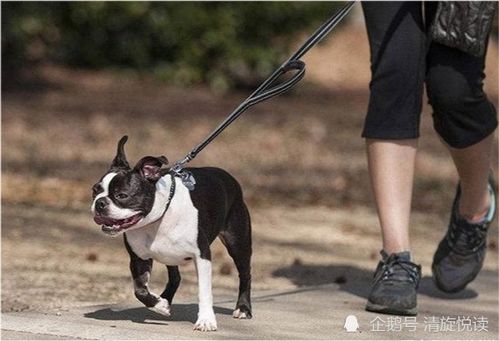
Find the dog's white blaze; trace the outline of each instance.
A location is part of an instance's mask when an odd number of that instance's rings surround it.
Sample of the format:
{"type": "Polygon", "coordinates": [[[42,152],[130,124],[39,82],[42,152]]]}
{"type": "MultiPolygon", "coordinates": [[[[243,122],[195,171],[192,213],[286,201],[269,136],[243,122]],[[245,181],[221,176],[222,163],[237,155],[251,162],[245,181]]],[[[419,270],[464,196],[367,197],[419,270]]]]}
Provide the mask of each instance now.
{"type": "Polygon", "coordinates": [[[100,184],[103,189],[103,191],[96,196],[92,203],[91,210],[93,212],[95,212],[95,202],[99,199],[103,197],[107,197],[108,196],[109,188],[110,181],[118,174],[114,172],[110,172],[103,177],[100,184]]]}
{"type": "Polygon", "coordinates": [[[175,178],[176,184],[176,191],[168,210],[165,214],[159,221],[153,222],[160,218],[167,203],[169,191],[171,185],[169,180],[170,176],[167,176],[168,179],[162,178],[159,183],[158,181],[155,202],[150,213],[137,224],[126,231],[127,240],[133,250],[140,258],[145,259],[151,258],[164,264],[171,265],[178,265],[186,263],[186,258],[194,258],[198,256],[200,252],[197,244],[198,228],[198,211],[194,206],[190,197],[189,191],[182,183],[180,179],[175,178]]]}

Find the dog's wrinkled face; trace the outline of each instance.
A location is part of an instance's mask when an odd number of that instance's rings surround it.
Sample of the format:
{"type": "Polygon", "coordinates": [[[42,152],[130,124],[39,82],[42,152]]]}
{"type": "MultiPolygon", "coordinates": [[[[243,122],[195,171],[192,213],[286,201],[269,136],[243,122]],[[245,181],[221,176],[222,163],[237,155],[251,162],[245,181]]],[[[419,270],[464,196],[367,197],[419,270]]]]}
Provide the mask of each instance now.
{"type": "Polygon", "coordinates": [[[124,145],[127,140],[127,136],[125,136],[119,141],[117,153],[108,172],[93,186],[92,191],[93,200],[91,209],[94,214],[94,220],[97,224],[102,225],[102,231],[107,234],[115,236],[129,229],[136,227],[141,220],[148,215],[152,208],[154,203],[156,188],[155,184],[168,170],[160,168],[169,162],[164,156],[157,157],[147,156],[141,159],[133,169],[128,164],[124,151],[124,145]]]}

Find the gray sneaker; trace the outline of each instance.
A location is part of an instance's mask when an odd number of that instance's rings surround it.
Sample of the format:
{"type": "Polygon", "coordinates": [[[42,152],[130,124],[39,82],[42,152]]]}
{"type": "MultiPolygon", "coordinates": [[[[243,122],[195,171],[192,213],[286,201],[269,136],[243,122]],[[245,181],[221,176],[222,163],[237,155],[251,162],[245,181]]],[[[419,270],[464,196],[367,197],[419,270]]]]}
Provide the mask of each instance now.
{"type": "Polygon", "coordinates": [[[432,270],[434,282],[439,289],[445,292],[452,293],[458,292],[464,289],[468,283],[475,279],[482,267],[487,247],[486,242],[488,228],[494,217],[496,209],[496,200],[493,180],[491,176],[489,179],[489,191],[491,199],[491,205],[489,211],[483,221],[479,223],[470,223],[461,217],[458,212],[459,202],[461,191],[459,185],[458,187],[452,209],[451,217],[447,233],[438,246],[433,258],[432,270]]]}
{"type": "Polygon", "coordinates": [[[410,262],[408,252],[404,252],[388,255],[382,250],[381,253],[383,259],[379,262],[374,275],[371,292],[366,307],[367,311],[389,314],[404,315],[417,315],[417,290],[421,276],[421,266],[410,262]]]}

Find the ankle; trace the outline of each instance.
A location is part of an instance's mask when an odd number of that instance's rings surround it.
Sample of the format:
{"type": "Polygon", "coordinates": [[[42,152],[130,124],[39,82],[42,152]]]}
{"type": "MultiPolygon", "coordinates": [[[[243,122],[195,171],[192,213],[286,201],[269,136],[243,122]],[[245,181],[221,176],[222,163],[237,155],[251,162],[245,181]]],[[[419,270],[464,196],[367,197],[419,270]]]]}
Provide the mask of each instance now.
{"type": "Polygon", "coordinates": [[[477,213],[463,213],[459,212],[459,216],[468,222],[473,224],[478,223],[484,220],[487,215],[488,211],[489,211],[489,207],[487,207],[487,208],[477,213]]]}
{"type": "Polygon", "coordinates": [[[407,261],[411,261],[411,255],[410,250],[406,249],[403,250],[389,251],[386,249],[382,249],[380,252],[381,255],[383,260],[384,260],[390,256],[390,255],[394,254],[403,259],[407,261]]]}
{"type": "Polygon", "coordinates": [[[385,238],[383,238],[382,246],[383,246],[380,252],[381,254],[385,253],[387,255],[396,254],[406,252],[410,253],[410,244],[409,240],[405,239],[385,238]]]}
{"type": "Polygon", "coordinates": [[[484,220],[488,214],[491,207],[492,200],[491,199],[491,194],[488,188],[487,190],[487,194],[481,205],[476,205],[476,203],[467,204],[465,200],[460,200],[458,211],[458,215],[465,220],[470,223],[478,223],[484,220]]]}

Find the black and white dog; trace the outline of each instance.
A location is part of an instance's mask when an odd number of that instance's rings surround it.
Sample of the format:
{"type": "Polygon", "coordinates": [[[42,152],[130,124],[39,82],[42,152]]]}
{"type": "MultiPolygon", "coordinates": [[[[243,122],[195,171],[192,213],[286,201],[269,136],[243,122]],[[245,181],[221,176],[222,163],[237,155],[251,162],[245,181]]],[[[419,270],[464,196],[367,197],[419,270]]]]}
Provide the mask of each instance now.
{"type": "Polygon", "coordinates": [[[169,173],[169,169],[163,168],[168,162],[164,156],[157,157],[147,156],[143,158],[132,168],[128,164],[124,151],[127,135],[118,142],[117,154],[108,171],[93,187],[93,197],[92,210],[95,222],[102,226],[102,232],[114,236],[124,233],[124,242],[130,257],[130,268],[134,284],[135,295],[144,305],[161,314],[169,316],[173,297],[180,283],[180,274],[177,266],[193,260],[196,267],[198,279],[199,311],[194,330],[211,331],[218,329],[212,304],[212,270],[210,245],[216,237],[220,238],[234,261],[239,273],[239,295],[233,316],[240,319],[251,318],[250,288],[251,284],[250,261],[252,252],[250,215],[243,200],[241,187],[235,179],[225,171],[217,168],[188,168],[196,180],[195,189],[191,191],[182,183],[181,179],[169,173]],[[154,260],[166,265],[169,278],[165,290],[159,296],[149,291],[148,283],[154,260]]]}

